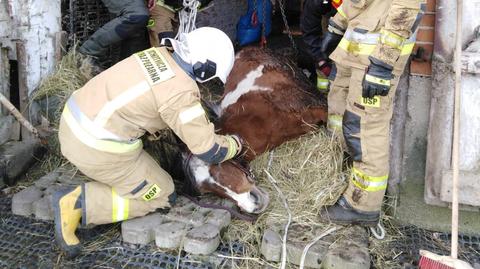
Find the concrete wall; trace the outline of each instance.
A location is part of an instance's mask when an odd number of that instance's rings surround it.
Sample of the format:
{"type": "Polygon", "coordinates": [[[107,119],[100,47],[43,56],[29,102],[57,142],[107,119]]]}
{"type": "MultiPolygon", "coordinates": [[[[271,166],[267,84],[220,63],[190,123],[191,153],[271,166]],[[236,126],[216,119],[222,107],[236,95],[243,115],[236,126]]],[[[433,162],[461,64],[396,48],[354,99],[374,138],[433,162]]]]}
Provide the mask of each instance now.
{"type": "Polygon", "coordinates": [[[424,181],[426,157],[429,116],[430,105],[432,86],[432,81],[431,77],[410,75],[410,79],[408,95],[407,110],[405,129],[405,135],[404,154],[402,162],[404,167],[403,181],[407,179],[422,182],[424,181]]]}
{"type": "Polygon", "coordinates": [[[218,28],[222,30],[233,40],[235,40],[236,30],[236,25],[240,17],[246,12],[247,8],[247,0],[213,0],[213,6],[197,14],[197,27],[208,26],[212,26],[218,28]]]}

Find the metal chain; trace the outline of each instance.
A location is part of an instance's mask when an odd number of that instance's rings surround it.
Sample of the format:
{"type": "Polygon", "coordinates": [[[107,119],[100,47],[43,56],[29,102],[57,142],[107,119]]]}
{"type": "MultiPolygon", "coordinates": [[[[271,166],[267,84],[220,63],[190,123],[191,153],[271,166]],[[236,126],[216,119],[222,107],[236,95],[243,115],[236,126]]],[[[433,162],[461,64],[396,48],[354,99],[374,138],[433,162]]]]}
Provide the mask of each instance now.
{"type": "Polygon", "coordinates": [[[288,36],[292,44],[292,48],[293,48],[295,53],[298,53],[298,51],[297,47],[290,30],[287,19],[285,13],[283,2],[283,0],[278,0],[279,5],[283,21],[288,34],[288,36]]]}
{"type": "Polygon", "coordinates": [[[261,44],[262,46],[266,46],[266,1],[271,1],[269,0],[262,0],[263,2],[263,12],[262,29],[261,44]]]}

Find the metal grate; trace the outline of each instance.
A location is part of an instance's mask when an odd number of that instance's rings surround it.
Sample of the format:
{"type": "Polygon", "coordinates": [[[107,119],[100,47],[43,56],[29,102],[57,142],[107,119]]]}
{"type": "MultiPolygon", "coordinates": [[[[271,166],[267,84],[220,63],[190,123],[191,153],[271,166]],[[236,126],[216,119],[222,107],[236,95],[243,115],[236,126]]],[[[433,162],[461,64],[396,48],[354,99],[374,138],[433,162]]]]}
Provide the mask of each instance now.
{"type": "MultiPolygon", "coordinates": [[[[62,0],[62,29],[67,32],[67,50],[71,49],[74,44],[81,44],[85,41],[99,28],[114,18],[103,4],[101,0],[62,0]]],[[[118,45],[111,46],[105,56],[100,59],[100,63],[105,67],[108,67],[117,62],[121,59],[121,47],[119,43],[118,45]]]]}
{"type": "MultiPolygon", "coordinates": [[[[398,232],[403,235],[397,240],[391,243],[391,259],[396,261],[396,263],[402,265],[402,268],[417,268],[418,262],[420,258],[419,250],[422,249],[441,255],[449,255],[450,253],[451,235],[448,233],[436,232],[425,230],[414,226],[398,227],[398,232]]],[[[480,263],[480,236],[459,235],[459,258],[470,263],[471,264],[480,263]]]]}
{"type": "MultiPolygon", "coordinates": [[[[81,255],[73,260],[66,260],[61,257],[54,241],[53,226],[51,222],[40,221],[11,214],[11,198],[3,196],[0,200],[0,268],[20,268],[25,269],[33,268],[124,268],[177,268],[177,255],[163,252],[152,244],[142,247],[123,244],[120,233],[120,225],[116,224],[98,226],[91,229],[80,229],[78,234],[84,244],[84,249],[81,255]]],[[[192,269],[213,269],[228,261],[214,256],[190,256],[183,253],[180,257],[179,268],[192,269]]],[[[235,254],[240,255],[243,251],[242,244],[234,243],[230,245],[223,244],[218,248],[216,253],[227,255],[235,254]]]]}
{"type": "Polygon", "coordinates": [[[69,34],[68,45],[71,46],[76,42],[82,42],[89,38],[95,31],[109,21],[111,17],[107,9],[100,0],[62,0],[63,9],[63,29],[69,34]]]}

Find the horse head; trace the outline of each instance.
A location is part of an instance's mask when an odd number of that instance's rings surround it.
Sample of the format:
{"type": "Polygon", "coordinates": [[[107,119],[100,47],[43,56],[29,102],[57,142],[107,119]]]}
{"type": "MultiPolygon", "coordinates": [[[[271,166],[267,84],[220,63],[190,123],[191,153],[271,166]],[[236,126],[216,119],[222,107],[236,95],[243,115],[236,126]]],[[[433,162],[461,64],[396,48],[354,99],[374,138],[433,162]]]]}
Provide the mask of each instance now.
{"type": "Polygon", "coordinates": [[[246,168],[241,164],[234,160],[230,160],[217,165],[210,165],[191,154],[184,154],[184,169],[187,179],[189,179],[190,187],[193,187],[193,191],[197,193],[213,193],[219,196],[232,200],[244,211],[250,213],[260,213],[264,211],[268,205],[269,201],[269,197],[267,193],[255,185],[254,177],[250,170],[246,168]]]}

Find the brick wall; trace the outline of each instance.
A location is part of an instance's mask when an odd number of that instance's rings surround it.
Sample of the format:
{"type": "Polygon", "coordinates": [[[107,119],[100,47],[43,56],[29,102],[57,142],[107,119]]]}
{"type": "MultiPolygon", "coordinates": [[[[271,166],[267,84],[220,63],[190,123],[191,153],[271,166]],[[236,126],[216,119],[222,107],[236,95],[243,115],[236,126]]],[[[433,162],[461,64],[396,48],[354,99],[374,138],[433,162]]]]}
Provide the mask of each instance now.
{"type": "Polygon", "coordinates": [[[425,14],[422,20],[418,31],[416,44],[413,52],[414,56],[410,67],[410,71],[412,75],[426,76],[431,76],[432,72],[432,67],[431,63],[433,50],[434,40],[435,20],[436,4],[436,0],[427,0],[427,6],[425,14]],[[423,53],[419,53],[419,50],[423,51],[423,53]]]}

